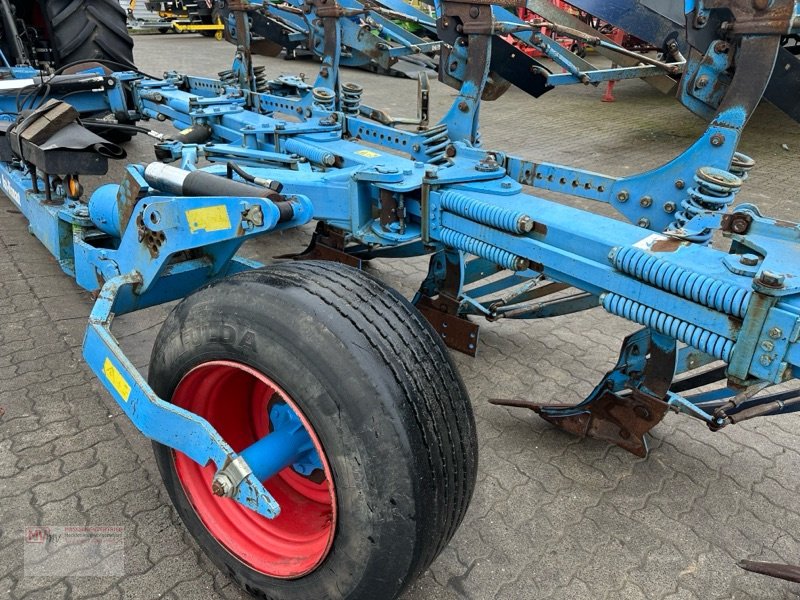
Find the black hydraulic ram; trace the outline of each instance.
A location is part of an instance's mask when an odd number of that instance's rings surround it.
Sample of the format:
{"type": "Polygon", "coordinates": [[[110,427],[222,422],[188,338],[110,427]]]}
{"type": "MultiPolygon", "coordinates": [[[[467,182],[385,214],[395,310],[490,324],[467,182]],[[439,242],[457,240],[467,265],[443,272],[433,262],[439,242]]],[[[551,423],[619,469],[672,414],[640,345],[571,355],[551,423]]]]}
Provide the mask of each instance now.
{"type": "Polygon", "coordinates": [[[146,166],[144,177],[148,184],[154,188],[163,192],[180,196],[196,197],[201,196],[238,197],[265,198],[275,203],[280,212],[279,222],[285,222],[294,218],[292,206],[279,192],[281,187],[278,182],[253,178],[252,184],[238,181],[199,170],[193,171],[187,171],[161,163],[155,162],[146,166]]]}

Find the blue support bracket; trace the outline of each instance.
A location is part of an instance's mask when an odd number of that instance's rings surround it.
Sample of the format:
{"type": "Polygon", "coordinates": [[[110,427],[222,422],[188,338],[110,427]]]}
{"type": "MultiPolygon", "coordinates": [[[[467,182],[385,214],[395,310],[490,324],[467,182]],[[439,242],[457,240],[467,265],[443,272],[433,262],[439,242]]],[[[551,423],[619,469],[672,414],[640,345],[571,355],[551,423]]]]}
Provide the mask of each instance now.
{"type": "Polygon", "coordinates": [[[230,495],[236,502],[268,518],[275,518],[280,512],[280,506],[242,459],[206,420],[159,398],[126,356],[111,331],[117,295],[124,290],[132,291],[144,282],[139,274],[128,274],[109,280],[103,287],[92,310],[83,346],[84,359],[103,385],[142,434],[151,439],[181,452],[200,465],[214,464],[219,472],[232,463],[242,466],[242,475],[230,495]]]}

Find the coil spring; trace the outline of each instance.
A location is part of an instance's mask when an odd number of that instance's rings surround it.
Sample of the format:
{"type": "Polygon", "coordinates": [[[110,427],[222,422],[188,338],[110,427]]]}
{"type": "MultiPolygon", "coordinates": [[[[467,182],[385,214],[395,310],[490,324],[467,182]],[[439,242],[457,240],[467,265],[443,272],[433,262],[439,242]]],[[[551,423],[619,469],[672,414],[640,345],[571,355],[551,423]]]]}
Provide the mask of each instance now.
{"type": "Polygon", "coordinates": [[[730,171],[744,182],[749,178],[749,172],[755,165],[754,159],[742,153],[735,152],[731,163],[730,171]]]}
{"type": "Polygon", "coordinates": [[[729,315],[744,318],[753,292],[720,280],[691,271],[633,247],[625,247],[615,251],[612,261],[615,268],[662,289],[729,315]]]}
{"type": "Polygon", "coordinates": [[[529,263],[525,259],[514,254],[498,248],[488,243],[459,232],[442,227],[440,236],[441,242],[447,246],[481,257],[503,267],[508,270],[519,271],[526,269],[529,263]]]}
{"type": "Polygon", "coordinates": [[[268,82],[265,74],[266,70],[266,66],[258,66],[253,69],[255,77],[256,91],[259,93],[265,93],[269,91],[268,82]]]}
{"type": "Polygon", "coordinates": [[[449,136],[446,125],[441,124],[420,133],[426,139],[422,143],[426,160],[430,164],[440,164],[448,162],[445,151],[450,142],[449,136]]]}
{"type": "Polygon", "coordinates": [[[331,166],[335,164],[335,157],[333,153],[325,151],[295,138],[289,138],[285,140],[284,148],[285,152],[298,155],[307,158],[310,162],[331,166]]]}
{"type": "MultiPolygon", "coordinates": [[[[253,72],[255,79],[256,92],[261,93],[265,93],[269,91],[268,81],[265,75],[266,66],[253,67],[253,72]]],[[[218,72],[218,77],[223,84],[232,86],[236,86],[240,85],[238,72],[231,69],[218,72]]]]}
{"type": "MultiPolygon", "coordinates": [[[[683,230],[684,226],[695,216],[710,212],[715,213],[723,213],[733,201],[742,184],[742,179],[730,172],[710,167],[702,167],[695,173],[694,180],[697,185],[688,190],[688,198],[681,203],[682,210],[676,213],[676,219],[668,226],[670,230],[683,230]]],[[[701,232],[685,235],[685,239],[696,243],[705,244],[710,243],[713,233],[708,228],[701,232]]]]}
{"type": "Polygon", "coordinates": [[[635,322],[655,330],[687,344],[718,359],[729,362],[734,346],[734,342],[710,331],[614,293],[606,293],[601,296],[601,304],[608,312],[635,322]]]}
{"type": "Polygon", "coordinates": [[[323,87],[316,87],[311,90],[314,105],[320,109],[332,111],[335,109],[335,92],[329,88],[323,87]]]}
{"type": "Polygon", "coordinates": [[[359,112],[362,94],[363,94],[363,87],[355,83],[350,82],[346,82],[341,84],[341,103],[342,111],[346,114],[358,115],[359,112]]]}
{"type": "Polygon", "coordinates": [[[463,216],[486,225],[498,228],[511,233],[523,233],[530,232],[533,226],[533,220],[523,212],[500,207],[485,203],[455,191],[445,191],[441,196],[441,204],[443,208],[458,215],[463,216]]]}

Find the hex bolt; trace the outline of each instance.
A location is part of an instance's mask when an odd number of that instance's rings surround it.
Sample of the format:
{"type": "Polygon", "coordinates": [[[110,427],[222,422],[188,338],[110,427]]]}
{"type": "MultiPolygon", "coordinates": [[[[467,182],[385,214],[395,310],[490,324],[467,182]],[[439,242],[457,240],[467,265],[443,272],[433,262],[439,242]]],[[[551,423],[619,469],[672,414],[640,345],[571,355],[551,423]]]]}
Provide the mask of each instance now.
{"type": "Polygon", "coordinates": [[[509,182],[502,182],[501,184],[501,188],[506,189],[510,189],[512,186],[513,185],[509,182]]]}
{"type": "Polygon", "coordinates": [[[766,340],[762,342],[761,347],[764,351],[768,352],[772,352],[775,348],[775,347],[774,343],[770,340],[766,340]]]}
{"type": "Polygon", "coordinates": [[[530,216],[524,215],[518,220],[517,227],[519,231],[527,233],[533,230],[534,225],[534,221],[530,216]]]}
{"type": "Polygon", "coordinates": [[[718,54],[727,54],[730,49],[730,45],[725,42],[719,41],[714,46],[714,51],[718,54]]]}
{"type": "Polygon", "coordinates": [[[625,190],[621,190],[617,195],[617,200],[622,203],[626,202],[629,198],[629,192],[625,190]]]}
{"type": "Polygon", "coordinates": [[[762,366],[767,367],[771,365],[773,361],[772,357],[766,354],[763,354],[760,358],[759,362],[762,366]]]}
{"type": "Polygon", "coordinates": [[[458,109],[462,112],[467,112],[469,108],[468,104],[466,102],[462,101],[458,103],[458,109]]]}
{"type": "Polygon", "coordinates": [[[230,497],[233,489],[232,483],[226,475],[222,474],[217,474],[213,479],[211,489],[214,495],[222,497],[230,497]]]}
{"type": "Polygon", "coordinates": [[[775,273],[770,271],[763,271],[759,278],[759,283],[767,287],[775,288],[779,288],[783,286],[785,279],[784,275],[775,273]]]}
{"type": "Polygon", "coordinates": [[[717,147],[721,146],[724,143],[725,139],[723,135],[719,134],[714,134],[711,138],[710,142],[712,146],[717,147]]]}
{"type": "Polygon", "coordinates": [[[640,206],[644,208],[648,208],[653,205],[653,201],[652,197],[649,196],[645,196],[641,198],[640,202],[640,206]]]}
{"type": "Polygon", "coordinates": [[[675,202],[666,202],[663,207],[665,212],[671,214],[675,212],[677,207],[675,202]]]}
{"type": "Polygon", "coordinates": [[[637,223],[638,226],[644,228],[649,228],[650,226],[650,219],[646,218],[642,218],[641,217],[637,223]]]}
{"type": "Polygon", "coordinates": [[[528,269],[529,265],[529,261],[522,257],[517,257],[514,264],[514,271],[523,271],[528,269]]]}
{"type": "Polygon", "coordinates": [[[783,333],[781,329],[777,327],[774,327],[769,330],[769,336],[774,339],[779,339],[782,337],[783,333]]]}
{"type": "Polygon", "coordinates": [[[738,215],[734,215],[731,221],[730,227],[732,232],[738,234],[742,234],[746,233],[750,226],[750,222],[744,216],[738,215]]]}
{"type": "Polygon", "coordinates": [[[707,76],[703,75],[697,79],[695,85],[696,89],[701,89],[707,86],[709,82],[709,80],[707,76]]]}
{"type": "Polygon", "coordinates": [[[759,258],[757,255],[748,253],[741,255],[740,259],[740,263],[746,266],[755,266],[759,263],[759,258]]]}
{"type": "Polygon", "coordinates": [[[685,181],[681,179],[679,179],[675,181],[675,187],[680,190],[684,189],[685,187],[685,181]]]}

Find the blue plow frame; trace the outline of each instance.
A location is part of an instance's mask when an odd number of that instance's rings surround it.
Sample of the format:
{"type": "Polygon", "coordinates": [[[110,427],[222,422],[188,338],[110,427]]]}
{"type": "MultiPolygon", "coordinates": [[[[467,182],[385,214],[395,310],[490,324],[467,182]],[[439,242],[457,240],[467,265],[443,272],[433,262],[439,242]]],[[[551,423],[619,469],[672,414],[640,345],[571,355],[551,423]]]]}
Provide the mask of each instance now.
{"type": "MultiPolygon", "coordinates": [[[[566,314],[598,306],[645,327],[625,342],[619,363],[583,404],[567,409],[529,405],[554,423],[577,419],[587,432],[600,404],[646,402],[662,414],[670,407],[719,428],[751,414],[779,414],[800,409],[800,404],[756,396],[762,389],[800,377],[800,227],[764,217],[750,204],[730,210],[753,162],[736,151],[743,128],[766,88],[782,35],[796,26],[796,4],[777,0],[775,12],[790,8],[791,19],[771,32],[759,25],[699,49],[687,64],[679,99],[691,109],[711,116],[707,131],[681,155],[655,171],[619,178],[483,149],[479,137],[479,110],[489,79],[493,35],[511,33],[528,40],[532,32],[506,10],[478,3],[436,2],[437,21],[419,19],[444,34],[448,19],[460,20],[461,29],[448,54],[446,81],[459,89],[452,106],[439,124],[414,130],[375,121],[360,103],[360,90],[340,81],[341,39],[353,44],[351,16],[380,10],[343,0],[333,10],[313,2],[303,4],[306,25],[324,59],[314,85],[286,76],[257,85],[246,47],[240,48],[234,66],[239,83],[169,73],[158,81],[133,72],[104,76],[105,85],[69,98],[83,114],[102,109],[140,119],[170,120],[182,134],[158,139],[157,152],[162,162],[175,162],[169,186],[149,172],[149,166],[130,165],[122,183],[100,187],[87,204],[64,186],[50,190],[60,202],[40,191],[52,187],[51,176],[20,157],[0,164],[0,185],[30,221],[31,229],[81,287],[97,294],[84,344],[84,359],[141,432],[204,465],[211,462],[233,482],[231,498],[269,518],[280,509],[248,463],[258,463],[261,475],[297,461],[303,440],[272,465],[269,442],[247,451],[249,461],[233,451],[206,420],[159,399],[126,357],[110,330],[113,316],[184,297],[210,281],[259,266],[235,255],[245,240],[317,220],[345,240],[337,252],[344,257],[432,255],[430,271],[415,300],[427,317],[470,328],[469,352],[477,347],[477,329],[466,316],[531,319],[566,314]],[[195,174],[234,184],[279,182],[282,195],[202,195],[175,191],[195,174]],[[728,385],[721,393],[687,396],[672,385],[675,376],[721,360],[728,385]],[[522,186],[603,202],[615,208],[627,223],[538,198],[522,186]],[[722,42],[738,44],[741,70],[729,79],[732,52],[721,52],[722,42]],[[732,242],[728,252],[713,247],[712,236],[719,230],[732,242]],[[540,299],[570,288],[580,293],[543,303],[540,299]],[[441,314],[425,302],[433,298],[450,307],[441,314]],[[695,84],[703,76],[714,83],[714,94],[695,84]],[[204,132],[200,141],[182,138],[186,131],[204,132]]],[[[384,48],[365,43],[364,49],[398,54],[397,45],[409,51],[422,43],[387,22],[384,48]]],[[[549,88],[563,82],[592,83],[621,75],[588,70],[578,62],[574,73],[551,75],[549,88]]],[[[0,105],[7,120],[16,120],[17,108],[3,95],[0,105]]],[[[637,445],[606,437],[636,453],[645,453],[644,431],[637,445]]],[[[668,74],[674,65],[646,65],[646,73],[668,74]]],[[[234,21],[247,40],[247,20],[240,11],[234,21]]],[[[36,74],[12,68],[11,77],[26,81],[36,74]]],[[[396,4],[382,2],[383,10],[397,10],[396,4]]],[[[690,10],[715,12],[699,3],[690,10]]]]}

